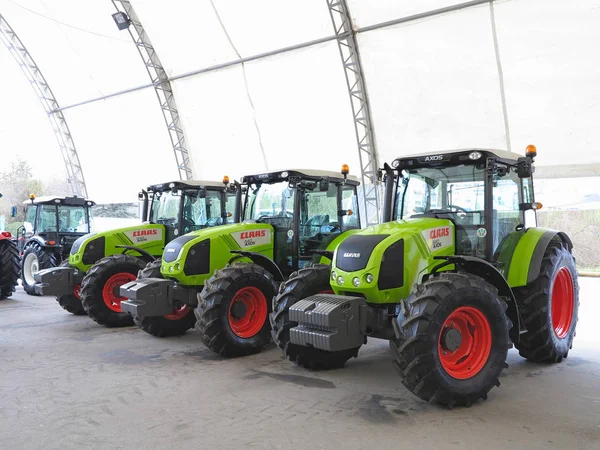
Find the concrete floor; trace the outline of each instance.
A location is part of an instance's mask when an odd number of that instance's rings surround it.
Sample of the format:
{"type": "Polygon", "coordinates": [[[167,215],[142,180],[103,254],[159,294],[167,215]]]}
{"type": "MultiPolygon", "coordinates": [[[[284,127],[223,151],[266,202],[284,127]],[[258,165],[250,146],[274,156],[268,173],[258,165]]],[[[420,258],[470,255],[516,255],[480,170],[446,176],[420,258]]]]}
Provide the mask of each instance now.
{"type": "Polygon", "coordinates": [[[51,297],[29,297],[20,289],[11,299],[0,302],[0,449],[22,449],[237,448],[241,446],[261,449],[303,447],[313,448],[500,449],[506,448],[547,449],[600,449],[600,338],[596,327],[600,309],[596,294],[600,289],[600,279],[580,279],[582,295],[578,335],[569,358],[561,364],[552,366],[527,363],[513,349],[509,356],[510,368],[503,373],[501,388],[493,389],[488,400],[472,407],[449,410],[421,402],[402,387],[390,362],[391,356],[387,343],[373,340],[345,369],[318,373],[306,371],[282,359],[279,350],[272,348],[258,355],[242,359],[225,360],[215,356],[202,345],[194,331],[180,338],[157,339],[135,328],[104,329],[85,317],[75,317],[63,311],[51,297]]]}

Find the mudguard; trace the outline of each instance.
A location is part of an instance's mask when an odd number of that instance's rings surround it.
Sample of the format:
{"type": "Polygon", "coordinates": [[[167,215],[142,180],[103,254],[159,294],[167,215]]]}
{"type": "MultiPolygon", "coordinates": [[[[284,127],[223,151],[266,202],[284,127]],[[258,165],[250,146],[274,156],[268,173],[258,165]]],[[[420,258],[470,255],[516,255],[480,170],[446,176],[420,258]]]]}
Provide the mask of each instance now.
{"type": "Polygon", "coordinates": [[[543,257],[549,245],[554,239],[558,239],[565,244],[570,251],[572,251],[573,245],[571,240],[565,233],[550,229],[538,227],[534,227],[523,231],[513,232],[504,239],[499,248],[497,261],[501,270],[509,285],[512,288],[525,286],[533,281],[539,276],[543,257]]]}
{"type": "Polygon", "coordinates": [[[498,289],[499,295],[509,300],[508,305],[507,314],[511,320],[513,325],[509,332],[512,343],[518,343],[520,334],[524,333],[526,329],[521,317],[513,292],[507,281],[501,273],[491,264],[485,260],[470,256],[439,256],[434,259],[447,261],[432,269],[432,273],[436,272],[440,269],[447,265],[452,264],[466,272],[479,276],[498,289]]]}
{"type": "Polygon", "coordinates": [[[244,258],[248,258],[254,263],[262,267],[271,273],[276,281],[281,282],[284,280],[284,276],[278,266],[269,258],[262,254],[254,252],[237,250],[233,250],[230,252],[237,255],[230,259],[229,264],[239,259],[244,258]]]}

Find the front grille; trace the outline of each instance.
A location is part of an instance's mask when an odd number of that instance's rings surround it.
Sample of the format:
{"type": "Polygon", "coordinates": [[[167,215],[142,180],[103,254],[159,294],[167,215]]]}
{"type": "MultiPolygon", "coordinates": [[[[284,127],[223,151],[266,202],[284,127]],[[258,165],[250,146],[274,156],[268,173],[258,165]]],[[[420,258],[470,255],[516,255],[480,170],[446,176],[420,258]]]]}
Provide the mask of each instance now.
{"type": "Polygon", "coordinates": [[[352,272],[364,269],[367,265],[370,257],[375,247],[383,240],[390,235],[352,235],[343,241],[337,249],[336,263],[336,267],[346,272],[352,272]]]}
{"type": "Polygon", "coordinates": [[[103,236],[89,242],[85,247],[82,259],[83,264],[87,265],[96,263],[96,262],[104,257],[105,253],[105,237],[103,236]]]}
{"type": "Polygon", "coordinates": [[[163,261],[169,263],[175,261],[178,257],[183,246],[188,242],[198,237],[194,235],[185,235],[171,241],[165,248],[163,254],[163,261]]]}
{"type": "Polygon", "coordinates": [[[378,281],[378,289],[382,290],[402,287],[404,283],[404,269],[403,265],[404,259],[404,240],[400,239],[385,250],[381,263],[378,281]]]}
{"type": "Polygon", "coordinates": [[[188,251],[184,267],[184,273],[186,276],[202,274],[208,274],[210,270],[210,239],[205,239],[204,241],[194,244],[188,251]]]}
{"type": "Polygon", "coordinates": [[[76,239],[71,248],[70,253],[71,255],[75,255],[79,250],[84,241],[86,241],[86,240],[94,235],[94,233],[90,233],[85,235],[84,235],[76,239]]]}

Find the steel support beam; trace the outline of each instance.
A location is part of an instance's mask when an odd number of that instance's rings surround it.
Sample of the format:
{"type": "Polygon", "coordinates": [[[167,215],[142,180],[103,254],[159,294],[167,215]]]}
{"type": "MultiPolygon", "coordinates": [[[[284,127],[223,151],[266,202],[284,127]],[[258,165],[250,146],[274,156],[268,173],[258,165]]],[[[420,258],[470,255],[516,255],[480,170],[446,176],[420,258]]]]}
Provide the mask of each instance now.
{"type": "Polygon", "coordinates": [[[194,178],[188,150],[186,146],[186,140],[169,78],[164,69],[156,52],[151,43],[149,38],[129,0],[111,0],[117,11],[125,12],[131,21],[131,25],[128,30],[136,46],[143,61],[157,96],[169,134],[175,156],[180,178],[184,180],[194,178]]]}
{"type": "Polygon", "coordinates": [[[63,114],[59,109],[59,105],[42,73],[22,42],[3,16],[0,13],[0,39],[4,44],[17,62],[37,95],[47,114],[60,148],[66,168],[68,181],[73,194],[82,197],[87,197],[87,190],[78,154],[65,118],[63,114]]]}
{"type": "Polygon", "coordinates": [[[361,169],[361,177],[365,216],[367,220],[367,225],[378,224],[380,217],[379,190],[377,176],[378,165],[376,148],[369,103],[356,35],[346,0],[326,0],[332,22],[344,69],[352,109],[361,169]]]}

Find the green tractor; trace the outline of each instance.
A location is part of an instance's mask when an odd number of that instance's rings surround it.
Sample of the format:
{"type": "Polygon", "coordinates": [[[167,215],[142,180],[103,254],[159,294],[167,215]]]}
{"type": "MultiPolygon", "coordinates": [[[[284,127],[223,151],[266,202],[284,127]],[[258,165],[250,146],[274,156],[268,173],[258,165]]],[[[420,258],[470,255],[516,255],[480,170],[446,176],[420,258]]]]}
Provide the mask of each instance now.
{"type": "MultiPolygon", "coordinates": [[[[344,166],[341,173],[318,170],[292,170],[246,176],[241,180],[247,187],[243,223],[194,232],[176,239],[167,245],[163,254],[162,265],[157,265],[134,282],[121,286],[121,295],[130,299],[121,303],[122,308],[136,318],[136,322],[147,332],[156,336],[177,335],[177,330],[160,326],[146,326],[144,322],[179,308],[194,308],[197,319],[196,326],[204,343],[212,350],[224,356],[238,356],[259,352],[270,340],[270,328],[268,318],[272,299],[279,285],[292,273],[314,261],[326,260],[332,256],[332,250],[342,238],[360,228],[356,191],[359,181],[354,177],[348,177],[348,167],[344,166]]],[[[328,283],[322,288],[330,290],[328,283]]]]}
{"type": "MultiPolygon", "coordinates": [[[[224,224],[239,220],[239,212],[235,205],[235,186],[227,186],[227,183],[188,180],[154,185],[138,194],[142,203],[142,216],[145,222],[141,224],[97,233],[86,234],[75,241],[68,259],[59,267],[38,272],[35,276],[35,289],[38,294],[56,296],[58,303],[66,310],[77,315],[86,313],[99,324],[109,327],[127,326],[133,324],[131,316],[121,311],[119,287],[135,279],[139,271],[162,254],[165,245],[177,237],[191,231],[224,224]]],[[[182,320],[193,326],[195,319],[188,311],[178,311],[168,315],[167,319],[182,320]]]]}
{"type": "Polygon", "coordinates": [[[17,230],[19,248],[21,255],[21,278],[23,287],[28,295],[39,295],[34,288],[35,282],[34,275],[37,271],[58,266],[62,262],[68,259],[71,248],[78,239],[90,232],[90,209],[95,204],[93,201],[78,197],[66,197],[52,196],[36,197],[32,193],[29,200],[24,202],[26,206],[24,225],[17,230]]]}
{"type": "Polygon", "coordinates": [[[467,150],[401,157],[380,172],[385,182],[384,224],[367,228],[342,240],[336,248],[332,266],[318,265],[302,269],[281,286],[270,316],[273,338],[287,358],[299,365],[311,369],[342,367],[370,337],[389,340],[402,384],[421,399],[450,406],[471,404],[486,397],[492,388],[499,385],[499,377],[506,364],[507,351],[514,344],[522,356],[532,361],[554,363],[566,358],[572,343],[578,318],[578,284],[571,240],[562,232],[537,227],[536,210],[542,206],[534,201],[532,173],[536,147],[529,146],[525,157],[505,151],[485,150],[467,150]],[[327,279],[334,294],[318,294],[314,286],[321,286],[327,279]]]}

